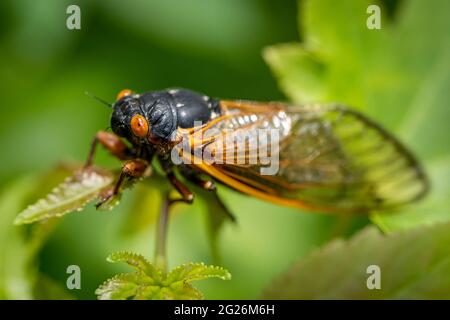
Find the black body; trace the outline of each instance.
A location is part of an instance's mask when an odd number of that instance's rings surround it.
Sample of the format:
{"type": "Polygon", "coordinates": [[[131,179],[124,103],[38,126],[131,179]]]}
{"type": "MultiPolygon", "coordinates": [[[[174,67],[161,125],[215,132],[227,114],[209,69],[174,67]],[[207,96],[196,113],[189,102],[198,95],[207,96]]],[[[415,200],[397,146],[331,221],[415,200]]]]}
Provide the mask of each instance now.
{"type": "Polygon", "coordinates": [[[163,141],[169,141],[174,138],[174,134],[178,128],[193,128],[195,122],[200,120],[203,125],[213,118],[221,114],[220,104],[219,100],[213,99],[207,96],[185,89],[166,89],[168,90],[150,92],[141,94],[132,94],[119,99],[113,106],[113,112],[111,120],[111,129],[118,135],[126,138],[134,144],[138,143],[130,128],[130,122],[133,116],[139,114],[145,117],[149,126],[149,133],[150,139],[163,141]]]}

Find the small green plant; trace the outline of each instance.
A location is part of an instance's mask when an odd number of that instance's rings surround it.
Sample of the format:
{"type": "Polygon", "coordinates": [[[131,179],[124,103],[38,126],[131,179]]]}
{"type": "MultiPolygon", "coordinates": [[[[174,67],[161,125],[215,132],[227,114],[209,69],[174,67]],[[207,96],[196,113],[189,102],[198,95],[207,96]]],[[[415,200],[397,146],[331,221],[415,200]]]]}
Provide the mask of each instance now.
{"type": "Polygon", "coordinates": [[[100,299],[128,299],[132,298],[142,300],[149,300],[162,299],[166,300],[183,299],[191,300],[194,299],[203,299],[203,294],[190,284],[191,281],[200,280],[214,277],[226,280],[232,279],[230,273],[226,270],[220,267],[208,266],[202,263],[189,263],[181,265],[177,267],[168,273],[164,270],[147,261],[143,256],[127,252],[119,252],[111,255],[106,259],[110,262],[125,262],[136,270],[134,273],[127,273],[119,274],[108,280],[97,289],[96,293],[100,299]]]}
{"type": "MultiPolygon", "coordinates": [[[[231,274],[224,268],[191,262],[177,267],[167,273],[167,265],[165,247],[168,218],[168,210],[161,210],[161,215],[156,236],[155,263],[153,264],[140,255],[128,252],[121,252],[112,254],[106,259],[110,262],[124,262],[136,269],[134,273],[119,274],[108,280],[95,291],[99,299],[203,299],[203,294],[191,285],[189,282],[214,277],[226,280],[231,279],[231,274]]],[[[48,220],[75,211],[81,211],[87,203],[102,198],[103,193],[110,189],[114,180],[114,173],[98,167],[92,167],[88,169],[79,169],[44,198],[31,205],[19,214],[15,220],[16,225],[26,224],[48,220]]],[[[102,203],[97,209],[110,210],[120,201],[120,195],[102,203]]]]}

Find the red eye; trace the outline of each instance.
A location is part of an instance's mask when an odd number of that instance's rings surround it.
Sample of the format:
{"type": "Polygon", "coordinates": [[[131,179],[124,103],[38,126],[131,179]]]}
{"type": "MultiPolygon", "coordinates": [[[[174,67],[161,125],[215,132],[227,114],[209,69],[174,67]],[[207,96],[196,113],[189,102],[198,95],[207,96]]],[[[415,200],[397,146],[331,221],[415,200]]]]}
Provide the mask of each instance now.
{"type": "Polygon", "coordinates": [[[138,137],[143,138],[147,136],[149,130],[149,126],[147,120],[143,116],[138,114],[133,116],[130,123],[132,131],[133,131],[134,135],[138,137]]]}
{"type": "Polygon", "coordinates": [[[119,100],[124,97],[132,94],[133,92],[129,89],[124,89],[120,91],[117,96],[117,100],[119,100]]]}

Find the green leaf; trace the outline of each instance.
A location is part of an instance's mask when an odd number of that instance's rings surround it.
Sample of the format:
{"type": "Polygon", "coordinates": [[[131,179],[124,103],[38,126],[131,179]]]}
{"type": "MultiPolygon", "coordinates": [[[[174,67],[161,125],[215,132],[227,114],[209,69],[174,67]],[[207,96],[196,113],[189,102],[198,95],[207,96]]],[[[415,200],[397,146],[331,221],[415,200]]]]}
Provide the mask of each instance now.
{"type": "Polygon", "coordinates": [[[266,48],[263,53],[265,59],[272,69],[278,80],[278,84],[283,90],[293,101],[304,102],[315,102],[325,100],[324,78],[326,75],[326,66],[314,52],[305,50],[303,46],[297,43],[290,43],[266,48]]]}
{"type": "Polygon", "coordinates": [[[163,276],[162,271],[158,269],[154,266],[141,255],[136,254],[128,252],[117,252],[119,253],[114,253],[110,255],[107,259],[107,261],[115,263],[118,262],[125,262],[130,266],[141,272],[149,277],[151,282],[157,282],[161,281],[163,276]]]}
{"type": "Polygon", "coordinates": [[[164,299],[171,300],[200,300],[204,298],[203,294],[198,290],[188,283],[187,283],[182,282],[171,285],[170,290],[166,290],[163,294],[164,295],[164,299]]]}
{"type": "Polygon", "coordinates": [[[450,299],[450,279],[448,275],[450,271],[450,223],[445,223],[411,230],[384,235],[373,227],[368,227],[347,241],[337,240],[332,242],[296,263],[292,268],[277,278],[273,283],[268,286],[263,295],[263,299],[450,299]],[[373,273],[368,273],[367,268],[372,265],[380,266],[380,289],[369,290],[367,286],[368,278],[373,273]]]}
{"type": "Polygon", "coordinates": [[[120,300],[127,299],[135,295],[138,288],[139,278],[138,274],[126,273],[128,274],[119,274],[108,280],[98,288],[95,292],[98,296],[100,300],[120,300]]]}
{"type": "Polygon", "coordinates": [[[367,97],[369,84],[373,90],[370,73],[378,60],[377,55],[380,43],[385,36],[385,32],[375,32],[367,29],[366,24],[367,15],[366,10],[370,4],[375,4],[379,2],[366,0],[356,1],[347,0],[341,1],[338,7],[332,0],[321,0],[317,1],[304,1],[299,21],[301,25],[300,32],[305,40],[303,44],[292,44],[270,47],[264,52],[264,57],[276,75],[280,80],[279,84],[288,96],[296,102],[342,102],[367,110],[369,102],[367,97]]]}
{"type": "Polygon", "coordinates": [[[202,263],[189,263],[177,267],[170,272],[167,277],[165,281],[168,284],[183,281],[188,282],[196,280],[201,280],[213,277],[219,278],[223,280],[231,280],[231,274],[225,269],[221,267],[213,266],[207,266],[202,263]]]}
{"type": "Polygon", "coordinates": [[[391,212],[376,213],[371,220],[387,231],[410,228],[419,225],[450,220],[450,189],[446,187],[446,174],[450,160],[447,121],[450,117],[448,102],[450,98],[450,35],[450,21],[446,14],[450,9],[450,1],[434,0],[429,1],[413,0],[401,2],[396,13],[395,20],[391,21],[380,1],[364,0],[357,1],[345,0],[339,2],[339,6],[332,0],[306,0],[301,2],[299,21],[303,42],[277,45],[265,49],[264,57],[278,80],[279,86],[291,100],[297,103],[320,102],[339,102],[362,110],[398,136],[420,159],[431,176],[432,193],[424,202],[400,209],[395,215],[391,212]],[[366,10],[369,5],[379,5],[381,9],[381,30],[369,30],[366,25],[367,14],[366,10]]]}
{"type": "Polygon", "coordinates": [[[85,205],[97,197],[104,189],[110,185],[113,180],[112,174],[105,170],[97,168],[83,171],[78,171],[71,177],[57,187],[45,198],[38,201],[21,212],[14,221],[16,225],[31,223],[55,217],[59,217],[76,210],[81,211],[85,205]]]}
{"type": "Polygon", "coordinates": [[[142,256],[137,254],[126,252],[119,252],[109,256],[107,260],[111,262],[125,262],[136,270],[136,272],[117,275],[103,283],[96,291],[99,299],[127,299],[148,300],[163,299],[167,300],[182,299],[203,299],[203,294],[193,287],[189,282],[214,277],[226,280],[232,279],[230,273],[222,267],[207,266],[202,263],[188,263],[175,268],[168,274],[157,268],[142,256]]]}

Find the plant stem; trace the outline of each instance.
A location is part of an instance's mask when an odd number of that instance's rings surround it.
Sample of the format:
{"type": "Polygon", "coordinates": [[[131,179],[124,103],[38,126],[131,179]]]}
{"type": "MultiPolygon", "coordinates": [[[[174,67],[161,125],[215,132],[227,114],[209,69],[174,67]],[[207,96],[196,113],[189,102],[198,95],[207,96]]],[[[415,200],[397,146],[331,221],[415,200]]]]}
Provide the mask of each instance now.
{"type": "Polygon", "coordinates": [[[155,253],[155,263],[156,267],[166,272],[167,270],[167,260],[166,249],[167,235],[169,215],[169,211],[170,203],[169,196],[167,193],[163,201],[161,208],[160,214],[156,232],[156,239],[155,244],[156,242],[155,253]]]}

